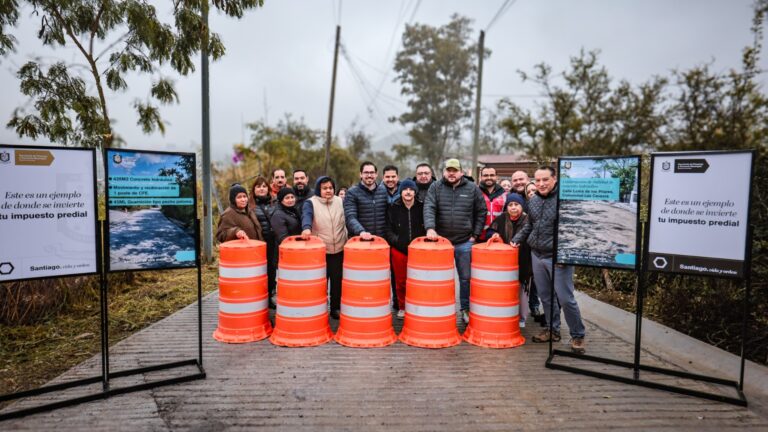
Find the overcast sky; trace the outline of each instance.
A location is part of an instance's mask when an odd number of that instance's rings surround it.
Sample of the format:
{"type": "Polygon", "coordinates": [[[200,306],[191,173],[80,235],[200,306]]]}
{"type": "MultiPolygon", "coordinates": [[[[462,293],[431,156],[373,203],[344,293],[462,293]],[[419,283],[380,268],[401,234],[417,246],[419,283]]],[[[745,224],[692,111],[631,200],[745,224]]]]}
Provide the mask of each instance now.
{"type": "MultiPolygon", "coordinates": [[[[454,12],[472,18],[475,35],[487,28],[486,45],[493,53],[484,65],[483,106],[491,109],[502,95],[530,107],[536,100],[537,88],[520,80],[516,70],[530,71],[535,63],[546,62],[559,72],[566,68],[570,57],[583,50],[601,50],[600,60],[614,79],[625,79],[638,84],[655,75],[668,75],[670,71],[708,63],[718,72],[740,67],[741,49],[751,43],[752,0],[513,0],[489,29],[488,26],[506,0],[467,1],[463,0],[265,0],[263,8],[252,11],[239,21],[212,14],[211,28],[220,34],[227,49],[227,56],[210,66],[211,141],[214,160],[231,156],[233,144],[250,139],[242,124],[265,118],[273,124],[287,113],[318,129],[326,129],[331,80],[335,27],[339,23],[346,56],[340,56],[333,134],[341,136],[355,123],[379,140],[402,129],[386,121],[388,117],[400,114],[406,107],[391,69],[405,24],[417,22],[438,26],[447,23],[454,12]]],[[[168,72],[175,80],[181,104],[162,108],[162,117],[168,122],[166,134],[143,135],[130,106],[133,100],[148,97],[147,79],[130,80],[128,93],[108,96],[110,113],[115,121],[115,132],[123,136],[129,148],[191,151],[201,145],[201,116],[200,77],[199,69],[183,79],[168,72]]],[[[36,39],[37,22],[26,7],[14,32],[20,42],[17,53],[0,60],[0,81],[4,95],[0,100],[0,119],[4,126],[15,107],[28,103],[19,92],[15,71],[26,61],[38,55],[47,61],[57,58],[76,63],[81,61],[72,50],[45,51],[36,39]]],[[[0,142],[10,144],[31,142],[4,128],[0,130],[0,142]]],[[[170,1],[158,0],[158,14],[170,16],[170,1]]],[[[765,52],[760,62],[764,70],[768,65],[765,52]]],[[[765,87],[766,74],[760,76],[765,87]]]]}

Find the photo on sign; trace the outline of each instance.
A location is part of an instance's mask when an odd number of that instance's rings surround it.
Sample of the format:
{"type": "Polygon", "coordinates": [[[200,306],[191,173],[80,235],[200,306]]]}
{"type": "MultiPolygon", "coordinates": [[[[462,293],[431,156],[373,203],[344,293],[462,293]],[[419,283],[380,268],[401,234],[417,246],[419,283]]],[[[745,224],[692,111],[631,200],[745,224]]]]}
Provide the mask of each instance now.
{"type": "Polygon", "coordinates": [[[195,222],[196,216],[195,154],[163,153],[124,150],[107,150],[106,161],[109,237],[109,271],[195,267],[196,263],[195,222]]]}
{"type": "Polygon", "coordinates": [[[621,269],[635,269],[637,265],[637,237],[639,194],[639,156],[624,157],[586,158],[561,158],[559,162],[558,179],[559,197],[557,263],[621,269]]]}

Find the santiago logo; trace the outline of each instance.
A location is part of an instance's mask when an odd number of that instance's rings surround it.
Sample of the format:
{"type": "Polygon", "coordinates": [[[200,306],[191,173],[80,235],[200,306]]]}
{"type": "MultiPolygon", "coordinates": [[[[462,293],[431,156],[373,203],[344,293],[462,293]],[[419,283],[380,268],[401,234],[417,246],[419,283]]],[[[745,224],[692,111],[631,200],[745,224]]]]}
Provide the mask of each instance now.
{"type": "Polygon", "coordinates": [[[10,162],[10,153],[6,151],[2,151],[1,153],[0,151],[0,163],[6,164],[10,162]]]}
{"type": "Polygon", "coordinates": [[[667,171],[669,171],[671,167],[671,163],[667,161],[662,163],[662,170],[667,171]]]}

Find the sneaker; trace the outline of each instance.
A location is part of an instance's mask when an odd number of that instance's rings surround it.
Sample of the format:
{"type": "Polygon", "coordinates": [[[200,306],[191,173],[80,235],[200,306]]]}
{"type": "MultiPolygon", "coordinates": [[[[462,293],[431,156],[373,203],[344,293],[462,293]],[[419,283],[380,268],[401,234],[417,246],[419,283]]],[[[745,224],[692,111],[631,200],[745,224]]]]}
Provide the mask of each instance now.
{"type": "Polygon", "coordinates": [[[403,320],[405,316],[405,310],[401,309],[397,311],[397,318],[401,320],[403,320]]]}
{"type": "Polygon", "coordinates": [[[461,313],[462,319],[465,324],[469,324],[470,319],[469,314],[469,312],[465,310],[462,310],[461,313]]]}
{"type": "Polygon", "coordinates": [[[519,327],[521,328],[525,328],[526,324],[525,320],[520,320],[519,323],[519,327]]]}
{"type": "MultiPolygon", "coordinates": [[[[550,338],[550,329],[546,328],[539,334],[532,337],[532,341],[538,343],[549,342],[550,338]]],[[[552,331],[552,342],[558,342],[562,339],[559,331],[552,331]]]]}
{"type": "Polygon", "coordinates": [[[586,350],[585,344],[586,345],[585,341],[583,337],[577,337],[571,339],[571,350],[576,353],[580,354],[584,354],[586,350]]]}

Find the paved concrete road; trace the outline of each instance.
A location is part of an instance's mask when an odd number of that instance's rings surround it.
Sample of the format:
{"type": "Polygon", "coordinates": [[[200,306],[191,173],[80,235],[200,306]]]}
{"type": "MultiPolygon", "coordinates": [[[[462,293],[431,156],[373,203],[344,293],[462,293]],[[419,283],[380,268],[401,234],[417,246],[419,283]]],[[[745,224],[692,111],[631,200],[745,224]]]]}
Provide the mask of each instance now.
{"type": "MultiPolygon", "coordinates": [[[[265,341],[240,345],[220,344],[210,337],[216,325],[217,293],[204,299],[204,336],[207,379],[135,393],[1,423],[0,430],[31,430],[64,431],[97,430],[198,431],[221,430],[385,430],[389,431],[570,430],[768,430],[768,415],[759,405],[748,409],[544,368],[547,346],[529,342],[520,348],[499,350],[479,348],[465,343],[453,348],[434,350],[415,348],[399,343],[380,349],[351,349],[332,343],[312,348],[279,348],[265,341]]],[[[131,337],[112,349],[112,370],[196,357],[196,307],[189,307],[131,337]]],[[[627,360],[632,359],[632,347],[610,331],[587,321],[589,353],[627,360]]],[[[189,368],[112,381],[114,387],[143,382],[195,370],[189,368]]],[[[95,358],[66,373],[60,380],[94,375],[100,366],[95,358]]],[[[729,391],[658,376],[658,380],[715,391],[729,391]]],[[[676,367],[647,352],[643,354],[645,363],[676,367]]],[[[19,402],[14,408],[36,404],[45,398],[19,402]]],[[[528,339],[539,329],[530,326],[522,331],[528,339]]],[[[72,397],[89,389],[76,389],[65,394],[72,397]]],[[[619,372],[608,367],[593,366],[598,369],[619,372]]]]}

